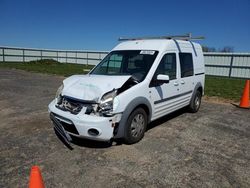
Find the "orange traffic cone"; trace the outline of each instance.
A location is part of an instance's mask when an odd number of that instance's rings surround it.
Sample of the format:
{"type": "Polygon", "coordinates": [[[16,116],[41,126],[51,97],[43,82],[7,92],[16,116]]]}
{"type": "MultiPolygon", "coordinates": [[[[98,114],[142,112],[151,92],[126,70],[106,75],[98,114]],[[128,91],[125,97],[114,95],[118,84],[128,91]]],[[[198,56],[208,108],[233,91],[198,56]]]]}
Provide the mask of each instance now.
{"type": "Polygon", "coordinates": [[[40,170],[38,166],[32,166],[30,176],[29,188],[45,188],[42,177],[40,170]]]}
{"type": "Polygon", "coordinates": [[[239,107],[242,108],[250,108],[250,103],[249,99],[250,101],[249,97],[250,83],[249,83],[250,81],[248,80],[246,80],[246,81],[243,93],[241,99],[239,107]]]}

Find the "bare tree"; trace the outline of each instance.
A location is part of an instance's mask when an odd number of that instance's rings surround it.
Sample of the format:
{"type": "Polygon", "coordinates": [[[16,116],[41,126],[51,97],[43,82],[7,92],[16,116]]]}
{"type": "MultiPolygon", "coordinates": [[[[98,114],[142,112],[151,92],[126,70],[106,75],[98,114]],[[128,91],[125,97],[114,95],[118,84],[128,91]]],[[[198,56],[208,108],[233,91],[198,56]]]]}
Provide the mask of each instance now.
{"type": "Polygon", "coordinates": [[[214,48],[215,47],[202,46],[203,53],[204,52],[228,52],[226,53],[230,52],[234,52],[234,47],[230,46],[226,46],[222,48],[218,49],[214,48]]]}
{"type": "Polygon", "coordinates": [[[202,46],[203,53],[204,52],[216,52],[216,49],[214,47],[202,46]]]}
{"type": "Polygon", "coordinates": [[[231,46],[227,46],[223,47],[223,48],[218,51],[220,52],[234,52],[234,48],[231,46]]]}

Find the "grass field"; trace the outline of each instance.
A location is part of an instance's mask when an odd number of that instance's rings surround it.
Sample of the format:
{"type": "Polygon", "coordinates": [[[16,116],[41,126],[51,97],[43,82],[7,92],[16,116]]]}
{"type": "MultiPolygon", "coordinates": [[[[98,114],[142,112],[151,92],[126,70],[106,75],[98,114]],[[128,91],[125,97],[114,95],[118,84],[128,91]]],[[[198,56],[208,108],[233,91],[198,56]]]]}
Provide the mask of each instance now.
{"type": "Polygon", "coordinates": [[[226,99],[232,100],[237,102],[240,100],[244,86],[245,80],[240,79],[226,78],[222,77],[206,76],[205,85],[205,95],[208,96],[213,96],[226,99]]]}
{"type": "Polygon", "coordinates": [[[25,63],[16,62],[0,63],[0,68],[12,68],[24,70],[33,72],[44,73],[59,75],[65,76],[69,76],[75,74],[82,74],[88,72],[88,70],[92,69],[93,67],[93,65],[84,65],[76,64],[64,63],[60,63],[56,61],[50,60],[42,60],[38,61],[33,61],[25,63]]]}
{"type": "MultiPolygon", "coordinates": [[[[40,61],[36,61],[25,63],[0,63],[0,68],[12,68],[25,70],[35,72],[52,74],[65,76],[69,76],[75,74],[82,74],[87,73],[89,68],[90,69],[94,67],[90,65],[89,66],[85,65],[74,64],[64,63],[59,63],[55,61],[47,60],[42,60],[40,61]]],[[[217,97],[231,100],[235,101],[239,101],[241,96],[244,85],[245,80],[228,78],[216,77],[210,76],[206,76],[205,89],[205,95],[209,97],[214,96],[212,97],[217,97]]]]}

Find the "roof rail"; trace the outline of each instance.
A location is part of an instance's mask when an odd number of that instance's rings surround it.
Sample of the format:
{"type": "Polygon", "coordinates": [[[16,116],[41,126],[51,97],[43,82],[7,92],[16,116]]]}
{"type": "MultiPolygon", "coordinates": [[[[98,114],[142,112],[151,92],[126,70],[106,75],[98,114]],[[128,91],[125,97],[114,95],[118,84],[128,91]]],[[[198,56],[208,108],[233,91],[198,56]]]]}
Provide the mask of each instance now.
{"type": "Polygon", "coordinates": [[[192,40],[202,40],[206,38],[202,36],[194,37],[193,38],[191,33],[189,33],[187,34],[183,35],[172,35],[166,36],[150,37],[144,37],[128,38],[121,37],[117,40],[120,41],[124,41],[137,40],[152,39],[170,39],[185,40],[187,41],[192,40]]]}

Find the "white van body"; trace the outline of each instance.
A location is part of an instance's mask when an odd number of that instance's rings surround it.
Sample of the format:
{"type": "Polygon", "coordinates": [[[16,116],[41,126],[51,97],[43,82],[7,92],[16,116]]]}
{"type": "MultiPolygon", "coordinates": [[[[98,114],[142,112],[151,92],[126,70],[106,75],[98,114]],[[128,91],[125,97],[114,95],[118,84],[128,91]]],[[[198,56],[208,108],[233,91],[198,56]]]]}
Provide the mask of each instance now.
{"type": "Polygon", "coordinates": [[[141,39],[139,40],[129,40],[118,44],[88,75],[74,75],[64,80],[62,85],[59,89],[56,97],[49,105],[50,116],[55,126],[55,130],[67,141],[71,141],[71,135],[94,140],[108,141],[114,138],[124,138],[125,142],[131,144],[139,141],[143,136],[148,123],[184,107],[189,106],[192,112],[197,112],[200,106],[202,96],[204,92],[204,59],[201,46],[198,44],[190,41],[170,39],[141,39]]]}

